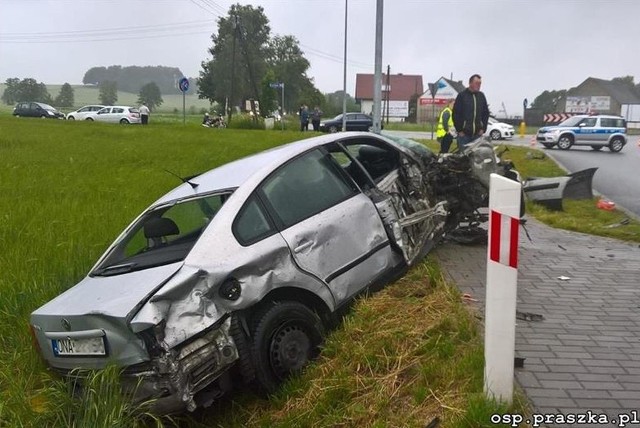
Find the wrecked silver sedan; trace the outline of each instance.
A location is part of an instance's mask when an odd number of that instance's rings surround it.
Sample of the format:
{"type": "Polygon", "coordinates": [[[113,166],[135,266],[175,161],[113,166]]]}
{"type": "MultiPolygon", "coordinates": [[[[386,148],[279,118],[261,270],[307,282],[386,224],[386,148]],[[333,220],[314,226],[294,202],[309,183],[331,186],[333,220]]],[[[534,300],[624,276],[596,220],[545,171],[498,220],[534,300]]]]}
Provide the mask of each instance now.
{"type": "Polygon", "coordinates": [[[287,376],[298,371],[317,355],[326,330],[335,324],[354,296],[390,281],[424,256],[445,233],[473,217],[479,206],[486,205],[489,174],[499,167],[492,146],[484,141],[474,144],[464,153],[438,157],[418,143],[366,133],[351,132],[306,139],[238,160],[189,179],[151,205],[114,242],[82,281],[32,313],[31,326],[42,354],[53,370],[68,376],[74,368],[101,369],[112,361],[123,368],[123,383],[135,386],[136,400],[154,399],[156,409],[166,413],[207,406],[238,382],[252,382],[265,392],[273,392],[287,376]]]}

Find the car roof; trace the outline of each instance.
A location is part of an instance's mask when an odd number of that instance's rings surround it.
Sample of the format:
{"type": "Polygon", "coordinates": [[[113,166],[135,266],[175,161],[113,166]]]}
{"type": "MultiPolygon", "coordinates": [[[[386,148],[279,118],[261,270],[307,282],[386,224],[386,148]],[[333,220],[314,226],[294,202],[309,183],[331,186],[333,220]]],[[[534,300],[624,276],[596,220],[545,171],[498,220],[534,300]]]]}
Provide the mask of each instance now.
{"type": "Polygon", "coordinates": [[[250,180],[258,182],[262,180],[276,168],[299,154],[328,143],[350,137],[365,136],[371,138],[378,138],[388,141],[382,137],[368,132],[347,132],[338,134],[329,134],[302,140],[276,147],[220,166],[188,180],[198,185],[195,190],[187,183],[180,185],[156,201],[153,205],[169,202],[174,200],[225,189],[234,189],[239,187],[250,180]]]}

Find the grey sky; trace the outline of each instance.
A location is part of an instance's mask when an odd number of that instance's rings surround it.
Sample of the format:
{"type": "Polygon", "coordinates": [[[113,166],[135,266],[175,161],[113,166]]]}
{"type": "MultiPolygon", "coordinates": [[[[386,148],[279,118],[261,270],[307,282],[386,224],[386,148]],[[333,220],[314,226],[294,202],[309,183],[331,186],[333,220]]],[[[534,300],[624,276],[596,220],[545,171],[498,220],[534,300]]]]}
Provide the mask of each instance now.
{"type": "MultiPolygon", "coordinates": [[[[420,0],[386,0],[384,10],[383,68],[390,64],[392,73],[421,74],[425,85],[443,76],[466,82],[471,73],[483,75],[483,88],[493,112],[501,114],[503,102],[509,115],[521,114],[523,98],[531,101],[545,89],[569,89],[590,76],[606,79],[632,74],[640,84],[640,57],[637,46],[640,39],[640,1],[634,0],[513,0],[509,1],[487,0],[434,1],[420,0]]],[[[47,84],[81,83],[85,71],[94,66],[160,65],[178,67],[189,77],[196,77],[211,45],[210,35],[217,31],[216,18],[225,14],[232,3],[263,5],[273,34],[297,36],[311,66],[308,73],[322,92],[332,92],[342,88],[342,60],[344,41],[344,0],[256,0],[252,1],[204,0],[0,0],[0,79],[32,77],[47,84]]],[[[349,0],[347,91],[354,96],[356,73],[373,73],[376,0],[349,0]]]]}

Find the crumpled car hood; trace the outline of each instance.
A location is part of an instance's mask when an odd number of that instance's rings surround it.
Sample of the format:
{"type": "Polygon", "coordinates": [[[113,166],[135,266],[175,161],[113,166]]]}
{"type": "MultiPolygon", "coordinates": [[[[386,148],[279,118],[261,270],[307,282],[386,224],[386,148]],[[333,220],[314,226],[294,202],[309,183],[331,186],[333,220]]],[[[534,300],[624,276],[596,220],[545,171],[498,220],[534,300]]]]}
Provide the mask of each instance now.
{"type": "Polygon", "coordinates": [[[88,276],[76,285],[38,309],[34,311],[33,316],[44,315],[51,315],[70,316],[88,314],[102,314],[113,318],[125,319],[132,315],[132,311],[137,310],[140,304],[152,293],[176,273],[184,262],[179,262],[161,266],[122,274],[103,277],[97,276],[92,277],[88,276]]]}

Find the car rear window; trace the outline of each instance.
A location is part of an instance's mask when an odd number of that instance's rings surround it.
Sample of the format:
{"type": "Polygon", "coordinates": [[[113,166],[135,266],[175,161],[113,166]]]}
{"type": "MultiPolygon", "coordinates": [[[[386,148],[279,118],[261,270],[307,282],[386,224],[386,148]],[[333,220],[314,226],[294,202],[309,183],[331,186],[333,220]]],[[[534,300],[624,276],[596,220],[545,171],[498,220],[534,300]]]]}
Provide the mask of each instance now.
{"type": "Polygon", "coordinates": [[[625,128],[626,126],[625,120],[621,118],[601,118],[601,126],[604,127],[608,127],[625,128]]]}

